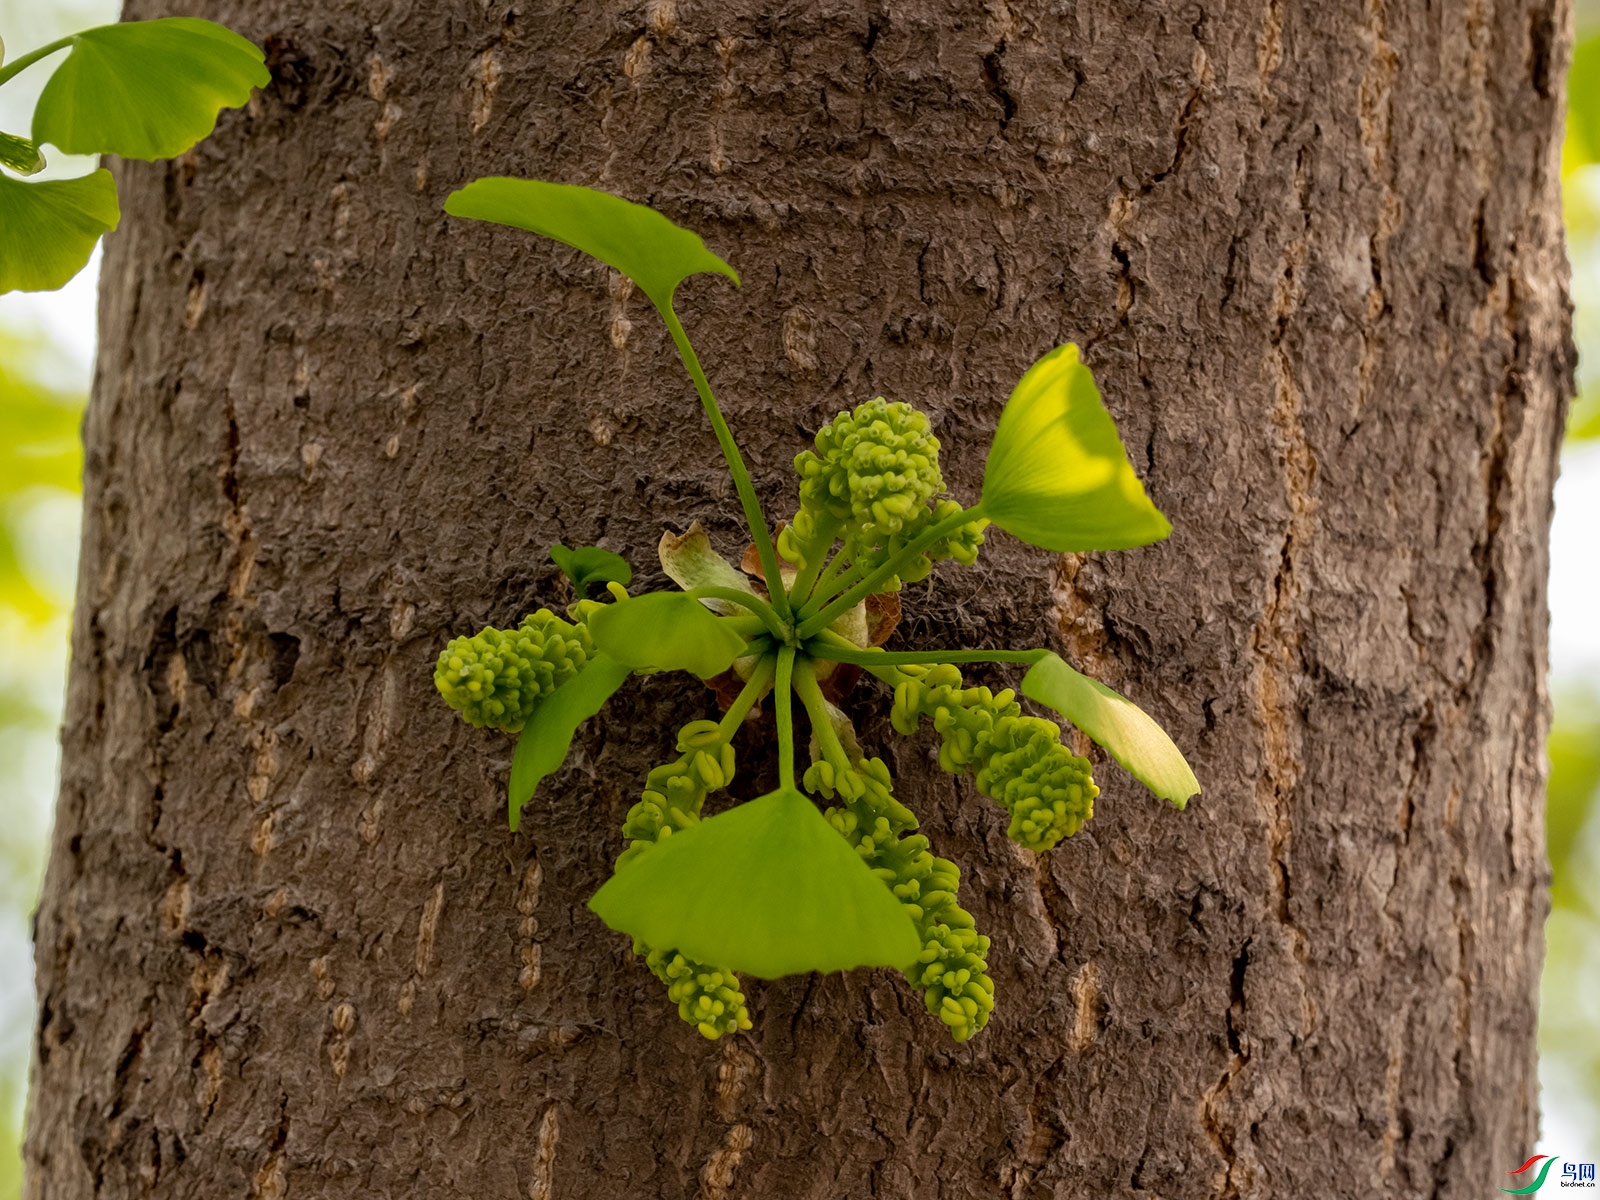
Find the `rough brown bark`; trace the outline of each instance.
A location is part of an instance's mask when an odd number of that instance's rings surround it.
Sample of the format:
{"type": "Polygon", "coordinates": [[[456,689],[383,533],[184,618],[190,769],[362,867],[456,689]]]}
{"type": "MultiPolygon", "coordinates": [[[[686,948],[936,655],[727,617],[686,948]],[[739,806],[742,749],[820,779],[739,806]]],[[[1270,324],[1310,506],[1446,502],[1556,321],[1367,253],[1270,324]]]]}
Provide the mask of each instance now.
{"type": "Polygon", "coordinates": [[[1545,543],[1560,417],[1571,378],[1556,172],[1568,15],[1564,1],[968,4],[538,3],[216,2],[199,6],[267,44],[277,82],[182,163],[120,167],[125,220],[107,248],[60,813],[38,929],[41,1012],[29,1147],[32,1197],[902,1197],[1479,1195],[1535,1137],[1534,1022],[1545,878],[1541,817],[1545,543]],[[947,568],[908,592],[902,643],[1057,644],[1152,709],[1190,753],[1207,791],[1180,816],[1106,768],[1097,819],[1046,858],[1013,848],[996,809],[932,769],[929,747],[867,722],[994,945],[999,1011],[978,1040],[956,1048],[888,971],[752,986],[755,1031],[711,1046],[679,1021],[642,965],[582,907],[619,847],[618,821],[703,691],[656,680],[618,699],[512,837],[501,819],[510,743],[464,727],[433,695],[430,663],[447,637],[561,598],[547,545],[600,540],[647,567],[660,529],[702,519],[726,551],[740,545],[733,493],[658,321],[598,266],[546,243],[445,219],[440,201],[465,179],[498,172],[585,182],[653,203],[705,235],[746,280],[687,284],[681,304],[774,514],[793,506],[789,460],[828,413],[880,392],[935,413],[956,495],[973,498],[984,447],[1010,383],[1044,349],[1079,340],[1174,536],[1150,550],[1057,562],[996,536],[976,573],[947,568]]]}

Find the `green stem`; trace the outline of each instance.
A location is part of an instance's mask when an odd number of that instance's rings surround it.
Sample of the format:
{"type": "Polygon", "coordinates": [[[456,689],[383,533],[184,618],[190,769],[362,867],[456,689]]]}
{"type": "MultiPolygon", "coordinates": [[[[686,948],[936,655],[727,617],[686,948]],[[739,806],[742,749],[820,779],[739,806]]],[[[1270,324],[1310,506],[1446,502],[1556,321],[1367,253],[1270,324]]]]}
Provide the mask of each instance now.
{"type": "Polygon", "coordinates": [[[786,636],[786,630],[776,611],[759,597],[735,588],[715,586],[704,586],[688,590],[686,594],[697,599],[718,599],[743,607],[760,618],[763,624],[773,635],[781,640],[786,636]]]}
{"type": "Polygon", "coordinates": [[[706,376],[681,324],[674,311],[667,306],[661,312],[683,363],[690,375],[733,477],[745,516],[754,539],[774,606],[780,618],[787,621],[791,614],[788,598],[782,587],[782,578],[769,530],[740,451],[717,405],[706,376]]]}
{"type": "Polygon", "coordinates": [[[774,677],[776,662],[775,655],[762,657],[738,696],[733,702],[719,724],[719,735],[723,741],[729,741],[751,709],[757,704],[774,677]]]}
{"type": "Polygon", "coordinates": [[[844,570],[835,574],[833,578],[820,580],[813,593],[800,610],[800,619],[803,620],[819,611],[836,595],[852,586],[866,574],[867,569],[862,563],[852,563],[844,570]]]}
{"type": "Polygon", "coordinates": [[[77,35],[73,34],[57,40],[17,58],[0,69],[0,85],[2,85],[37,61],[73,44],[77,35]]]}
{"type": "Polygon", "coordinates": [[[751,637],[747,643],[741,658],[751,655],[763,655],[775,652],[780,644],[771,636],[763,632],[757,636],[751,637]]]}
{"type": "Polygon", "coordinates": [[[818,525],[813,538],[800,548],[807,565],[799,571],[789,591],[792,604],[799,605],[805,600],[827,561],[827,553],[843,523],[831,518],[824,518],[818,525]]]}
{"type": "Polygon", "coordinates": [[[873,592],[936,542],[969,522],[982,516],[982,501],[978,505],[968,508],[933,526],[861,581],[833,600],[820,611],[806,618],[796,632],[803,639],[811,637],[873,592]]]}
{"type": "Polygon", "coordinates": [[[779,743],[779,773],[781,786],[791,789],[795,788],[794,767],[795,755],[791,695],[795,657],[796,652],[793,646],[784,646],[779,650],[776,667],[775,700],[775,713],[779,743]]]}
{"type": "Polygon", "coordinates": [[[923,665],[991,662],[1035,664],[1050,652],[1043,650],[1016,651],[996,650],[885,652],[825,644],[818,641],[808,647],[808,652],[817,658],[862,666],[889,665],[923,665]]]}
{"type": "Polygon", "coordinates": [[[802,660],[796,667],[794,686],[806,710],[824,757],[838,773],[855,769],[834,728],[825,699],[816,678],[814,669],[809,662],[802,660]]]}
{"type": "Polygon", "coordinates": [[[841,576],[851,564],[847,556],[848,545],[840,548],[816,582],[806,603],[810,604],[814,599],[820,598],[823,602],[837,590],[841,576]]]}

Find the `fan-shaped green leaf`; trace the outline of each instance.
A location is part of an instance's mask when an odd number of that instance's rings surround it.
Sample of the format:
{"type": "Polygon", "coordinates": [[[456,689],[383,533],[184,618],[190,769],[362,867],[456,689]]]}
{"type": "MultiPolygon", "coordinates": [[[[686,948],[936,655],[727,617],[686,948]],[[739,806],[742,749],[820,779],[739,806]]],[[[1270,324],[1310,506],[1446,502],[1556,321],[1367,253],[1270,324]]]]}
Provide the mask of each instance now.
{"type": "Polygon", "coordinates": [[[578,726],[596,714],[632,672],[603,653],[593,656],[579,673],[560,686],[541,702],[527,719],[516,746],[509,782],[508,807],[510,829],[514,832],[519,828],[521,810],[534,793],[542,779],[557,769],[565,759],[578,726]]]}
{"type": "Polygon", "coordinates": [[[558,542],[549,552],[551,558],[571,582],[575,592],[580,598],[586,595],[589,584],[596,582],[616,582],[624,586],[630,584],[633,575],[630,565],[618,554],[598,547],[588,546],[571,549],[558,542]]]}
{"type": "Polygon", "coordinates": [[[683,279],[698,273],[719,273],[739,283],[737,272],[705,247],[701,238],[652,209],[594,189],[535,180],[491,177],[476,180],[448,196],[444,209],[452,215],[520,228],[550,237],[598,258],[633,280],[664,315],[670,309],[675,288],[683,279]]]}
{"type": "Polygon", "coordinates": [[[115,188],[110,172],[103,169],[78,178],[37,183],[26,183],[0,175],[0,292],[53,290],[65,284],[85,265],[99,236],[115,227],[120,217],[115,188]]]}
{"type": "Polygon", "coordinates": [[[867,966],[907,967],[922,950],[919,936],[903,905],[803,794],[783,788],[666,837],[617,872],[588,904],[610,927],[652,946],[676,949],[687,957],[768,978],[811,971],[829,972],[867,966]]]}
{"type": "Polygon", "coordinates": [[[1110,753],[1114,759],[1155,794],[1183,809],[1189,797],[1201,791],[1196,777],[1172,740],[1148,714],[1117,692],[1075,670],[1055,653],[1048,653],[1027,672],[1021,684],[1021,693],[1055,710],[1110,753]]]}
{"type": "Polygon", "coordinates": [[[179,155],[211,132],[221,108],[245,105],[253,88],[270,82],[262,51],[246,39],[217,24],[200,19],[174,17],[101,26],[74,35],[71,52],[46,83],[34,113],[32,133],[34,143],[49,142],[70,153],[113,153],[132,158],[154,160],[179,155]]]}
{"type": "Polygon", "coordinates": [[[1078,347],[1069,343],[1047,354],[1030,368],[1016,386],[1002,414],[986,465],[981,509],[997,525],[1032,545],[1061,552],[1120,549],[1156,542],[1170,533],[1170,525],[1147,497],[1135,473],[1088,368],[1079,361],[1078,347]]]}
{"type": "Polygon", "coordinates": [[[745,651],[746,641],[697,599],[684,593],[654,592],[620,601],[594,612],[587,622],[596,647],[634,670],[686,670],[705,680],[726,670],[745,651]]]}

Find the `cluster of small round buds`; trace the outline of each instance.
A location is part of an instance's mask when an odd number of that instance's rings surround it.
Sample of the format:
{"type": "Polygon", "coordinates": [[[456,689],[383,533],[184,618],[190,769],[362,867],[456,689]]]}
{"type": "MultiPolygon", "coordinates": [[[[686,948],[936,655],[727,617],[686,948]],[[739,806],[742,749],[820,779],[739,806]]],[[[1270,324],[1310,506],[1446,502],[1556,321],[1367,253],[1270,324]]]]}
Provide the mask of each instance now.
{"type": "Polygon", "coordinates": [[[519,732],[539,702],[580,670],[593,650],[587,628],[569,624],[543,608],[525,618],[518,629],[503,631],[489,627],[472,636],[453,639],[437,659],[434,681],[445,702],[472,725],[519,732]]]}
{"type": "Polygon", "coordinates": [[[675,951],[652,950],[636,942],[634,952],[643,954],[651,972],[667,986],[669,1000],[676,1004],[681,1018],[694,1026],[706,1039],[715,1040],[727,1033],[752,1028],[746,1002],[737,978],[732,972],[700,964],[675,951]]]}
{"type": "Polygon", "coordinates": [[[930,718],[941,739],[940,768],[955,775],[973,767],[978,790],[1002,804],[1012,817],[1007,835],[1028,849],[1044,851],[1077,832],[1092,815],[1097,790],[1088,760],[1073,754],[1061,743],[1059,726],[1040,718],[1023,716],[1011,689],[995,694],[985,687],[963,688],[959,669],[949,664],[904,668],[905,679],[897,685],[890,720],[899,733],[914,734],[923,718],[930,718]]]}
{"type": "Polygon", "coordinates": [[[1071,753],[1059,740],[1060,729],[1051,722],[1031,717],[1006,717],[998,722],[988,744],[993,747],[975,776],[979,790],[1004,805],[1013,817],[1007,835],[1028,849],[1044,851],[1077,832],[1091,815],[1098,789],[1091,777],[1089,761],[1071,753]]]}
{"type": "Polygon", "coordinates": [[[723,741],[717,722],[695,721],[681,729],[678,741],[679,759],[656,767],[649,773],[641,799],[630,808],[622,831],[633,842],[617,863],[622,866],[660,838],[697,822],[706,796],[730,784],[735,774],[735,755],[732,745],[723,741]]]}
{"type": "Polygon", "coordinates": [[[775,543],[778,554],[786,561],[801,569],[807,565],[807,551],[826,554],[833,539],[830,533],[837,529],[837,524],[824,513],[820,513],[814,508],[803,504],[797,511],[792,520],[779,531],[775,543]],[[813,547],[813,543],[823,541],[829,544],[813,547]]]}
{"type": "MultiPolygon", "coordinates": [[[[884,585],[884,590],[897,590],[902,583],[915,583],[928,576],[936,562],[953,559],[965,565],[973,565],[985,540],[985,531],[990,522],[985,518],[978,518],[964,524],[933,543],[884,585]]],[[[899,531],[873,545],[853,545],[849,548],[851,561],[860,565],[866,570],[875,570],[903,551],[908,545],[936,525],[948,520],[963,510],[955,500],[945,499],[924,507],[905,521],[899,531]]]]}
{"type": "Polygon", "coordinates": [[[903,402],[889,402],[880,397],[858,406],[853,412],[841,413],[816,433],[815,448],[796,457],[795,466],[801,477],[801,511],[827,515],[844,526],[847,537],[869,546],[900,531],[907,520],[926,510],[929,499],[945,490],[938,464],[939,444],[925,415],[903,402]]]}
{"type": "MultiPolygon", "coordinates": [[[[731,783],[735,773],[735,754],[717,721],[696,720],[680,728],[676,745],[681,757],[650,771],[641,799],[629,810],[622,829],[630,844],[616,862],[619,871],[662,839],[699,821],[706,795],[731,783]]],[[[734,971],[698,963],[673,949],[653,948],[635,941],[635,953],[643,955],[650,970],[667,986],[669,999],[677,1005],[680,1016],[709,1040],[751,1025],[744,997],[734,971]]]]}
{"type": "MultiPolygon", "coordinates": [[[[950,559],[969,566],[974,563],[985,540],[985,532],[990,522],[981,517],[960,525],[956,530],[935,542],[925,553],[934,561],[950,559]]],[[[962,506],[954,500],[946,499],[934,503],[928,523],[930,527],[948,521],[962,511],[962,506]]]]}
{"type": "Polygon", "coordinates": [[[829,822],[854,846],[864,863],[890,887],[916,924],[924,949],[905,972],[908,982],[921,991],[928,1011],[943,1020],[955,1041],[965,1041],[985,1025],[993,1008],[993,984],[987,973],[988,938],[975,932],[973,919],[957,902],[960,874],[954,863],[931,854],[926,836],[908,832],[918,825],[915,815],[892,795],[889,767],[880,759],[871,757],[842,770],[829,763],[814,763],[806,778],[806,787],[830,798],[838,796],[846,802],[825,812],[829,822]]]}

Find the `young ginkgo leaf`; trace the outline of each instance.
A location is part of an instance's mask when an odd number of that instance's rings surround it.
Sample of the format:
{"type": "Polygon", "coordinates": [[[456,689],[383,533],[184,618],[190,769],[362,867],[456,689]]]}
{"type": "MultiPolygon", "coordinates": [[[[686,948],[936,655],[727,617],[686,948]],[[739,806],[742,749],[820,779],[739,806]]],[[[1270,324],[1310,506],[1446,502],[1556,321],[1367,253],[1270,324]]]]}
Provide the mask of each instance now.
{"type": "Polygon", "coordinates": [[[597,547],[589,546],[573,548],[558,543],[549,550],[550,557],[569,579],[577,596],[584,597],[591,583],[615,582],[625,586],[631,583],[633,575],[630,565],[619,554],[597,547]]]}
{"type": "Polygon", "coordinates": [[[519,828],[521,811],[543,779],[558,768],[565,759],[578,726],[597,713],[631,673],[630,669],[601,652],[591,657],[580,672],[556,689],[537,706],[527,718],[515,749],[509,782],[508,799],[509,828],[514,832],[519,828]]]}
{"type": "Polygon", "coordinates": [[[120,216],[115,187],[110,171],[102,169],[82,177],[38,183],[26,183],[0,175],[0,293],[14,291],[47,291],[60,287],[84,267],[100,235],[116,227],[120,216]]]}
{"type": "MultiPolygon", "coordinates": [[[[682,535],[664,532],[658,544],[658,555],[664,573],[684,590],[700,587],[718,587],[755,594],[748,578],[714,550],[700,522],[696,519],[682,535]]],[[[712,611],[727,615],[738,611],[738,606],[725,600],[711,599],[703,601],[712,611]]]]}
{"type": "Polygon", "coordinates": [[[1028,670],[1021,684],[1022,694],[1052,708],[1109,752],[1120,765],[1157,795],[1183,809],[1189,798],[1202,790],[1192,770],[1170,737],[1148,714],[1117,692],[1075,670],[1055,653],[1048,654],[1028,670]]]}
{"type": "Polygon", "coordinates": [[[612,928],[653,946],[671,946],[691,957],[766,978],[813,971],[828,972],[869,966],[908,967],[923,949],[920,938],[903,905],[811,803],[795,789],[781,789],[668,836],[620,869],[593,897],[588,906],[612,928]]]}
{"type": "Polygon", "coordinates": [[[698,273],[719,273],[739,283],[735,270],[706,248],[701,238],[652,209],[594,189],[535,180],[489,176],[472,182],[448,196],[444,208],[451,215],[516,227],[553,238],[597,258],[634,281],[664,316],[670,310],[674,292],[681,280],[698,273]]]}
{"type": "Polygon", "coordinates": [[[1088,368],[1079,361],[1079,348],[1069,343],[1048,353],[1029,369],[1013,390],[1000,419],[985,468],[981,510],[993,523],[1035,546],[1062,552],[1122,549],[1148,544],[1168,536],[1171,526],[1146,496],[1088,368]]]}
{"type": "Polygon", "coordinates": [[[746,640],[715,615],[701,601],[685,593],[656,591],[599,608],[586,621],[597,648],[617,661],[635,670],[685,670],[705,680],[723,672],[745,651],[746,640]]]}
{"type": "Polygon", "coordinates": [[[38,173],[45,165],[45,158],[33,142],[9,133],[0,132],[0,163],[10,170],[22,175],[32,175],[38,173]]]}
{"type": "Polygon", "coordinates": [[[262,51],[248,40],[219,25],[202,19],[175,17],[100,26],[73,36],[71,52],[46,83],[33,115],[32,136],[37,144],[48,142],[69,153],[113,153],[130,158],[153,160],[178,156],[212,131],[220,109],[245,105],[253,89],[271,82],[262,51]]]}

